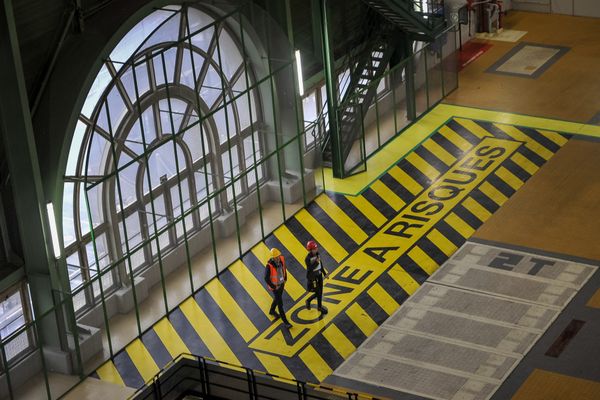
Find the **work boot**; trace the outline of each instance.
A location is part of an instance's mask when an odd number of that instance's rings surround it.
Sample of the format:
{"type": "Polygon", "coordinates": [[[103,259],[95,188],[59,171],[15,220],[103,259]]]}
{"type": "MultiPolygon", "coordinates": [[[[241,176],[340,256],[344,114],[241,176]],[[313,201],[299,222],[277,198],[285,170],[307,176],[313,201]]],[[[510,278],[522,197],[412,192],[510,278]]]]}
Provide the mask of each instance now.
{"type": "Polygon", "coordinates": [[[279,319],[280,317],[279,313],[277,313],[277,312],[273,310],[268,313],[275,318],[275,320],[279,319]]]}
{"type": "Polygon", "coordinates": [[[306,299],[305,304],[306,304],[306,308],[309,310],[311,310],[311,306],[310,301],[309,299],[306,299]]]}
{"type": "Polygon", "coordinates": [[[327,308],[325,306],[321,306],[320,308],[319,306],[319,312],[320,310],[321,314],[327,314],[328,312],[327,308]]]}

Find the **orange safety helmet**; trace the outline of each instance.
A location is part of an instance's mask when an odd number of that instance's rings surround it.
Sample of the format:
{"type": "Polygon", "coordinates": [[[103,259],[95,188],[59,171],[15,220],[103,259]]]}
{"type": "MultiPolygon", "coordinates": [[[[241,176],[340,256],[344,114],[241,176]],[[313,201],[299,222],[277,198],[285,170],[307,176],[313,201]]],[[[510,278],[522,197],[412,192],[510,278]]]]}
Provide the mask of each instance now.
{"type": "Polygon", "coordinates": [[[307,242],[306,247],[308,251],[310,251],[314,249],[317,249],[318,247],[317,243],[313,240],[311,240],[307,242]]]}

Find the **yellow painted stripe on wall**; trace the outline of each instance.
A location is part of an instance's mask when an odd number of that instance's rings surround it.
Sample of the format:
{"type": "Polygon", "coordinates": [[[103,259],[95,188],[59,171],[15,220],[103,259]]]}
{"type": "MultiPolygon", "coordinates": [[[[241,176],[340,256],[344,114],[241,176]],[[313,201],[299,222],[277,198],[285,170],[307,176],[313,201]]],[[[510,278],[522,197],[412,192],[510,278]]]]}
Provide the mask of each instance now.
{"type": "Polygon", "coordinates": [[[446,217],[445,221],[462,236],[467,239],[474,233],[474,229],[453,212],[452,212],[446,217]]]}
{"type": "Polygon", "coordinates": [[[556,132],[538,129],[537,130],[538,132],[547,138],[555,143],[560,146],[562,146],[569,140],[557,132],[556,132]]]}
{"type": "Polygon", "coordinates": [[[516,140],[525,142],[525,146],[547,160],[552,157],[553,153],[538,142],[531,138],[514,126],[501,124],[493,124],[500,129],[508,135],[512,137],[516,140]]]}
{"type": "Polygon", "coordinates": [[[449,153],[441,146],[432,140],[427,140],[423,145],[423,146],[448,166],[452,165],[457,159],[449,153]]]}
{"type": "Polygon", "coordinates": [[[428,239],[436,245],[445,255],[450,256],[457,250],[457,246],[437,230],[434,227],[428,235],[428,239]]]}
{"type": "Polygon", "coordinates": [[[323,335],[326,339],[344,359],[346,358],[356,350],[356,347],[352,343],[336,325],[332,323],[323,331],[323,335]]]}
{"type": "Polygon", "coordinates": [[[282,378],[294,379],[294,375],[292,373],[283,362],[280,357],[268,354],[262,352],[256,351],[254,353],[259,360],[262,364],[267,372],[282,378]]]}
{"type": "Polygon", "coordinates": [[[379,212],[371,203],[362,196],[358,195],[359,196],[346,196],[346,198],[378,228],[387,222],[387,220],[384,215],[379,212]]]}
{"type": "Polygon", "coordinates": [[[375,301],[388,315],[392,315],[396,310],[400,306],[395,300],[382,286],[377,283],[375,283],[367,292],[375,301]]]}
{"type": "Polygon", "coordinates": [[[262,282],[259,282],[248,268],[241,260],[238,260],[229,267],[229,270],[233,275],[240,285],[244,288],[247,293],[265,314],[267,316],[272,300],[271,296],[266,288],[266,283],[262,282]]]}
{"type": "Polygon", "coordinates": [[[368,314],[358,303],[355,302],[345,311],[348,316],[358,327],[367,337],[376,330],[378,326],[368,314]]]}
{"type": "Polygon", "coordinates": [[[407,254],[426,272],[431,275],[438,269],[439,265],[426,253],[418,246],[414,246],[407,254]]]}
{"type": "Polygon", "coordinates": [[[489,211],[475,200],[469,197],[462,203],[464,207],[468,210],[480,220],[484,222],[492,215],[489,211]]]}
{"type": "Polygon", "coordinates": [[[241,363],[227,343],[212,323],[208,317],[196,302],[192,296],[180,305],[181,310],[209,350],[215,359],[238,365],[241,365],[241,363]]]}
{"type": "Polygon", "coordinates": [[[512,156],[512,160],[518,165],[531,175],[535,174],[539,168],[537,165],[521,154],[520,153],[516,153],[512,156]]]}
{"type": "Polygon", "coordinates": [[[111,360],[109,360],[99,367],[96,371],[100,379],[104,381],[119,385],[125,387],[125,384],[114,364],[111,360]]]}
{"type": "Polygon", "coordinates": [[[191,352],[182,340],[166,316],[156,324],[155,324],[153,328],[172,358],[176,358],[178,356],[183,353],[191,353],[191,352]]]}
{"type": "Polygon", "coordinates": [[[285,247],[296,260],[305,268],[306,268],[304,260],[308,250],[305,249],[305,244],[302,244],[291,232],[285,225],[281,225],[280,227],[273,232],[275,236],[285,247]]]}
{"type": "Polygon", "coordinates": [[[417,169],[431,180],[437,179],[440,174],[437,169],[432,166],[425,160],[417,154],[413,152],[406,157],[406,160],[410,162],[417,169]]]}
{"type": "Polygon", "coordinates": [[[470,143],[465,139],[457,133],[448,127],[449,126],[444,125],[437,131],[457,147],[463,151],[470,149],[472,147],[470,143]]]}
{"type": "Polygon", "coordinates": [[[493,200],[496,204],[501,205],[505,203],[503,202],[506,202],[508,198],[502,193],[488,182],[486,180],[480,187],[481,192],[483,193],[493,200]]]}
{"type": "Polygon", "coordinates": [[[323,380],[333,372],[332,370],[322,357],[317,352],[312,345],[308,345],[299,355],[300,358],[317,379],[320,383],[323,380]]]}
{"type": "Polygon", "coordinates": [[[247,342],[258,333],[257,329],[249,318],[231,295],[219,280],[213,279],[205,286],[205,288],[238,332],[243,338],[247,342]]]}
{"type": "Polygon", "coordinates": [[[507,169],[501,165],[496,172],[496,175],[499,177],[514,189],[517,190],[524,184],[524,182],[507,169]]]}
{"type": "Polygon", "coordinates": [[[380,181],[377,181],[372,184],[370,188],[376,193],[391,207],[396,211],[399,211],[405,204],[403,200],[392,191],[384,184],[380,181]]]}
{"type": "Polygon", "coordinates": [[[403,170],[399,167],[395,165],[387,171],[389,174],[405,188],[412,194],[415,195],[419,194],[423,189],[423,187],[409,175],[403,170]]]}
{"type": "Polygon", "coordinates": [[[159,372],[160,368],[156,364],[148,351],[142,341],[138,338],[136,339],[126,347],[126,351],[140,374],[144,382],[148,382],[150,380],[159,372]]]}
{"type": "Polygon", "coordinates": [[[336,204],[326,195],[320,195],[315,201],[344,231],[347,234],[357,243],[360,244],[369,238],[360,227],[336,204]]]}
{"type": "Polygon", "coordinates": [[[341,246],[325,228],[305,209],[302,209],[294,216],[303,226],[308,232],[312,234],[314,238],[321,246],[325,248],[330,255],[338,262],[345,258],[348,254],[346,250],[341,246]]]}
{"type": "Polygon", "coordinates": [[[478,124],[472,120],[460,118],[455,118],[455,121],[462,125],[465,129],[482,139],[483,138],[493,136],[493,135],[478,124]]]}
{"type": "MultiPolygon", "coordinates": [[[[291,296],[294,301],[301,297],[305,293],[305,289],[292,274],[288,271],[287,277],[287,281],[285,285],[285,291],[291,296]]],[[[254,255],[260,260],[264,260],[265,266],[270,257],[270,249],[266,246],[264,242],[259,242],[256,246],[251,249],[254,255]]],[[[285,257],[289,257],[290,255],[285,253],[285,249],[279,249],[285,257]]],[[[304,209],[300,211],[305,211],[304,209]]]]}
{"type": "Polygon", "coordinates": [[[419,283],[414,280],[402,267],[398,265],[394,265],[387,273],[400,287],[410,295],[411,295],[420,287],[419,283]]]}

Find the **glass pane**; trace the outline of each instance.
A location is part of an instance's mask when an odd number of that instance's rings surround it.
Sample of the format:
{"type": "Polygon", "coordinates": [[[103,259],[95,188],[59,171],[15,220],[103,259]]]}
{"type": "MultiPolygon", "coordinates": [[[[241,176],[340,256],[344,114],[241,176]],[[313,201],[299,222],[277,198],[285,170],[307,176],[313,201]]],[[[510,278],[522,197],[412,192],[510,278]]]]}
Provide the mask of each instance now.
{"type": "MultiPolygon", "coordinates": [[[[236,101],[236,105],[237,113],[239,118],[240,128],[242,131],[251,125],[250,107],[248,101],[248,94],[243,92],[247,91],[246,90],[245,76],[242,74],[233,87],[234,92],[234,96],[239,96],[236,101]]],[[[257,117],[253,114],[254,118],[257,117]]]]}
{"type": "Polygon", "coordinates": [[[208,68],[200,89],[200,96],[209,109],[212,109],[217,99],[222,93],[222,86],[221,77],[211,64],[208,68]]]}
{"type": "MultiPolygon", "coordinates": [[[[157,149],[153,151],[149,159],[149,164],[150,176],[152,184],[152,188],[154,189],[162,185],[161,180],[168,180],[175,176],[177,172],[177,167],[172,142],[168,142],[157,149]]],[[[179,167],[179,171],[182,172],[186,169],[185,158],[183,152],[179,146],[177,146],[177,160],[179,167]]],[[[144,194],[148,193],[149,189],[147,184],[148,180],[145,174],[144,179],[144,194]]]]}
{"type": "MultiPolygon", "coordinates": [[[[211,152],[209,144],[206,135],[200,135],[202,134],[200,127],[200,124],[197,124],[192,127],[187,129],[187,130],[183,137],[184,141],[188,148],[192,157],[193,162],[197,161],[204,157],[203,150],[209,153],[211,152]],[[204,141],[204,150],[201,141],[201,136],[204,141]]],[[[197,117],[190,118],[190,124],[191,124],[197,121],[197,117]]]]}
{"type": "Polygon", "coordinates": [[[4,300],[0,302],[0,338],[5,338],[7,337],[25,324],[25,319],[20,291],[16,291],[4,300]]]}
{"type": "Polygon", "coordinates": [[[64,184],[63,199],[62,221],[63,227],[63,239],[65,247],[72,243],[76,240],[75,228],[74,219],[74,192],[75,184],[73,183],[67,182],[64,184]]]}
{"type": "MultiPolygon", "coordinates": [[[[173,15],[173,11],[160,10],[156,10],[133,27],[121,40],[111,53],[110,56],[111,60],[118,61],[122,63],[128,60],[133,53],[148,36],[165,20],[173,15]]],[[[119,68],[121,64],[115,62],[115,67],[119,68]]]]}
{"type": "MultiPolygon", "coordinates": [[[[221,69],[228,80],[230,80],[242,63],[242,56],[238,47],[228,32],[224,29],[220,32],[219,40],[221,63],[221,69]]],[[[218,54],[216,48],[213,57],[218,66],[218,54]]]]}
{"type": "Polygon", "coordinates": [[[194,34],[191,39],[193,45],[204,51],[207,51],[214,33],[214,27],[210,27],[198,33],[194,33],[214,22],[213,18],[201,11],[192,7],[188,8],[188,9],[188,21],[189,29],[188,34],[194,34]]]}
{"type": "Polygon", "coordinates": [[[126,153],[122,153],[119,160],[119,182],[122,199],[119,198],[119,191],[117,186],[117,182],[115,179],[115,203],[118,211],[121,209],[121,200],[123,204],[123,208],[125,208],[137,200],[137,193],[136,189],[137,185],[137,177],[140,164],[136,162],[131,164],[124,168],[120,168],[122,164],[123,166],[133,160],[126,153]]]}
{"type": "Polygon", "coordinates": [[[229,138],[233,138],[237,133],[234,115],[231,105],[220,109],[213,114],[214,122],[219,136],[219,140],[220,144],[226,143],[229,138]],[[225,116],[227,112],[227,119],[225,116]]]}
{"type": "Polygon", "coordinates": [[[350,71],[351,70],[347,69],[342,72],[342,73],[338,75],[338,81],[340,97],[339,96],[340,101],[342,101],[347,91],[348,87],[350,83],[350,71]]]}
{"type": "Polygon", "coordinates": [[[171,83],[174,82],[175,72],[175,67],[177,55],[177,48],[171,48],[163,53],[158,55],[153,58],[153,62],[155,73],[155,78],[157,86],[161,85],[165,83],[165,70],[163,67],[166,65],[166,75],[167,81],[171,83]],[[163,66],[163,56],[164,58],[164,66],[163,66]]]}
{"type": "Polygon", "coordinates": [[[70,176],[77,175],[79,171],[77,171],[77,162],[81,153],[83,149],[81,148],[84,136],[86,131],[87,125],[79,120],[74,131],[73,138],[71,143],[65,175],[70,176]]]}
{"type": "Polygon", "coordinates": [[[180,131],[182,122],[184,118],[188,105],[187,103],[179,99],[171,98],[170,102],[166,99],[161,100],[159,103],[159,110],[163,136],[164,135],[173,133],[172,125],[177,133],[180,131]]]}
{"type": "Polygon", "coordinates": [[[135,77],[132,69],[129,65],[120,78],[131,102],[136,105],[137,96],[141,97],[150,89],[150,85],[148,72],[147,63],[143,62],[135,67],[135,77]],[[137,84],[137,94],[136,91],[136,82],[137,84]]]}
{"type": "Polygon", "coordinates": [[[87,174],[93,176],[101,176],[104,174],[106,161],[107,161],[110,150],[110,146],[108,141],[101,135],[97,133],[94,133],[92,139],[90,147],[88,153],[88,161],[87,174]]]}
{"type": "Polygon", "coordinates": [[[136,53],[140,53],[144,50],[158,44],[173,42],[179,40],[181,13],[172,13],[168,20],[158,27],[144,42],[136,53]]]}
{"type": "Polygon", "coordinates": [[[90,231],[90,224],[89,215],[91,215],[91,222],[94,228],[96,228],[103,222],[102,197],[102,190],[103,184],[100,184],[90,189],[80,191],[80,211],[81,229],[83,236],[90,231]],[[87,205],[89,205],[89,214],[86,205],[86,192],[87,194],[87,205]]]}
{"type": "Polygon", "coordinates": [[[67,257],[66,261],[67,263],[67,269],[69,280],[71,290],[73,291],[78,288],[83,284],[83,277],[79,259],[79,254],[76,252],[67,257]]]}
{"type": "Polygon", "coordinates": [[[186,48],[183,51],[182,63],[181,68],[180,83],[192,89],[196,89],[196,82],[198,78],[201,71],[201,68],[204,62],[204,58],[199,54],[197,52],[193,52],[186,48]],[[192,56],[193,58],[193,64],[192,61],[192,56]]]}
{"type": "Polygon", "coordinates": [[[81,111],[81,113],[88,118],[90,118],[92,113],[96,106],[101,95],[111,81],[112,77],[107,67],[103,64],[90,89],[86,97],[86,99],[81,111]]]}

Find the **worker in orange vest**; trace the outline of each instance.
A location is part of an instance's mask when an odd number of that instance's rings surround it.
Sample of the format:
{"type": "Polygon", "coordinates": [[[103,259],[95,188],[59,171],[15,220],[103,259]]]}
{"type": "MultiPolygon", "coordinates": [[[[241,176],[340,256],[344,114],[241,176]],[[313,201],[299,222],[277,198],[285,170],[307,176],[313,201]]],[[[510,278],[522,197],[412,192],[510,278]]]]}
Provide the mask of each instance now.
{"type": "Polygon", "coordinates": [[[285,258],[277,248],[271,248],[271,256],[265,268],[265,281],[269,289],[273,292],[274,298],[270,308],[269,314],[275,317],[275,319],[281,318],[287,328],[291,328],[292,326],[285,316],[285,312],[283,306],[283,301],[282,297],[287,276],[287,271],[285,265],[285,258]],[[275,310],[276,306],[278,308],[279,314],[275,310]]]}

